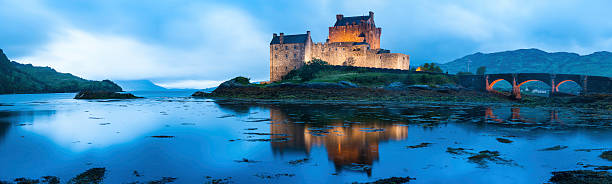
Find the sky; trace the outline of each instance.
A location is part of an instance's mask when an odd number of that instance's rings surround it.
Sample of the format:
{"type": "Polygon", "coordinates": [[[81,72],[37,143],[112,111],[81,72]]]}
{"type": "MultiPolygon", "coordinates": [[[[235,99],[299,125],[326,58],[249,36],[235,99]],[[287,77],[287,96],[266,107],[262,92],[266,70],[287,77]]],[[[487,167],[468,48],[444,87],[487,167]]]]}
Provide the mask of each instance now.
{"type": "Polygon", "coordinates": [[[412,67],[427,62],[444,63],[477,52],[486,53],[527,48],[536,48],[551,52],[575,52],[583,55],[598,51],[612,51],[612,10],[612,1],[546,0],[531,1],[487,0],[456,1],[444,0],[419,1],[415,0],[380,1],[364,0],[323,0],[293,1],[259,0],[237,1],[149,0],[65,0],[61,1],[27,0],[0,0],[0,46],[11,60],[41,66],[49,66],[61,72],[70,73],[88,79],[134,80],[147,79],[167,88],[202,88],[211,87],[235,76],[247,76],[253,81],[266,81],[269,77],[269,44],[273,33],[302,34],[310,30],[314,42],[324,42],[328,34],[328,27],[334,25],[336,13],[351,16],[367,15],[369,10],[375,12],[376,25],[382,28],[381,47],[396,52],[410,55],[412,67]]]}

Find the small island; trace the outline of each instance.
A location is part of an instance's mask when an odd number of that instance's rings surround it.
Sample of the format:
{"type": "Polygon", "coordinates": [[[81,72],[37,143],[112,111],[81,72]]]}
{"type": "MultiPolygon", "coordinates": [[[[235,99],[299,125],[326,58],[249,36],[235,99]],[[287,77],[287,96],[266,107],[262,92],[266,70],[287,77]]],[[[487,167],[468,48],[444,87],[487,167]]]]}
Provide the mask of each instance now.
{"type": "Polygon", "coordinates": [[[454,102],[509,103],[526,106],[556,106],[593,107],[605,109],[612,109],[612,95],[600,94],[595,94],[576,96],[571,95],[550,97],[534,96],[525,96],[519,100],[511,98],[511,94],[483,92],[463,87],[456,83],[460,75],[452,75],[441,73],[438,67],[433,64],[428,64],[430,72],[412,72],[358,67],[336,66],[330,65],[321,60],[312,60],[300,68],[290,72],[279,81],[268,83],[251,83],[248,77],[237,77],[223,83],[210,93],[199,91],[194,93],[192,97],[225,98],[239,100],[274,101],[321,101],[330,102],[339,101],[343,102],[350,101],[362,103],[389,102],[454,102]]]}
{"type": "Polygon", "coordinates": [[[130,93],[122,93],[107,91],[81,91],[75,95],[74,99],[132,99],[143,98],[141,97],[137,97],[130,93]]]}

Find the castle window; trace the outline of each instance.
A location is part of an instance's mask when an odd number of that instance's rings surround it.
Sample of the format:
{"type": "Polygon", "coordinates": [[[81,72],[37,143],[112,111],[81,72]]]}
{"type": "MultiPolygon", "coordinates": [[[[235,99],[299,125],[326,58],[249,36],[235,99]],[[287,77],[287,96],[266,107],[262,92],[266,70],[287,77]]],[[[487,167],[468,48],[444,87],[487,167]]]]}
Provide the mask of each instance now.
{"type": "Polygon", "coordinates": [[[275,48],[273,49],[278,50],[278,47],[276,46],[273,47],[275,48]]]}
{"type": "Polygon", "coordinates": [[[288,46],[285,46],[285,50],[288,50],[288,46]]]}
{"type": "Polygon", "coordinates": [[[288,58],[288,54],[285,54],[285,58],[288,58]]]}
{"type": "Polygon", "coordinates": [[[298,56],[295,54],[292,56],[295,58],[298,56]]]}
{"type": "Polygon", "coordinates": [[[338,49],[339,48],[335,48],[336,52],[338,49]]]}
{"type": "Polygon", "coordinates": [[[273,56],[276,58],[277,58],[277,55],[273,56]]]}
{"type": "Polygon", "coordinates": [[[297,46],[294,45],[294,50],[297,50],[297,46]]]}
{"type": "Polygon", "coordinates": [[[342,48],[342,50],[345,50],[345,48],[342,48]]]}

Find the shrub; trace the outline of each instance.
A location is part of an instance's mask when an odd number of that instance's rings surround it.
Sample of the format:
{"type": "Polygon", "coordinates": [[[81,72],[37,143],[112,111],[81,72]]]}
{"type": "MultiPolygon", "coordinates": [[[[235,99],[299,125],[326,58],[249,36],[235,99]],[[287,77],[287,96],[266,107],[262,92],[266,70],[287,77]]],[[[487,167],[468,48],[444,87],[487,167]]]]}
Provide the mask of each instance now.
{"type": "Polygon", "coordinates": [[[233,79],[231,79],[237,83],[246,85],[250,84],[250,79],[245,77],[239,76],[240,77],[236,77],[233,79]]]}
{"type": "Polygon", "coordinates": [[[295,77],[299,77],[301,81],[308,81],[313,79],[317,76],[315,75],[320,72],[330,68],[330,65],[326,62],[320,59],[314,59],[312,60],[307,62],[305,65],[298,69],[290,71],[288,74],[283,77],[283,80],[291,79],[295,79],[295,77]]]}

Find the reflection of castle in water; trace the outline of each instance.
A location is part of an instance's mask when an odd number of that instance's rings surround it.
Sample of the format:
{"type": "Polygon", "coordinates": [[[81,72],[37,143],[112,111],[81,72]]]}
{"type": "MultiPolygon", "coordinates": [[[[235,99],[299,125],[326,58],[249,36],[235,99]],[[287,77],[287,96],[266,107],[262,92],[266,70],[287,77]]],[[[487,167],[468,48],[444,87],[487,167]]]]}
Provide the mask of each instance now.
{"type": "MultiPolygon", "coordinates": [[[[270,126],[271,133],[288,135],[291,138],[285,142],[272,142],[272,148],[275,153],[282,154],[287,151],[302,151],[308,155],[312,146],[323,146],[327,149],[328,159],[334,163],[337,172],[341,171],[345,169],[366,172],[369,176],[371,173],[372,164],[380,158],[378,153],[379,143],[390,140],[401,140],[407,138],[408,130],[407,126],[394,125],[390,122],[384,122],[381,120],[368,120],[367,122],[355,123],[348,123],[341,119],[326,120],[324,124],[300,124],[291,121],[287,114],[278,108],[270,108],[270,117],[275,123],[270,126]]],[[[278,135],[273,135],[272,138],[285,137],[278,135]]]]}

